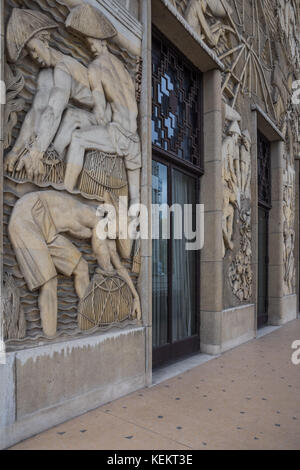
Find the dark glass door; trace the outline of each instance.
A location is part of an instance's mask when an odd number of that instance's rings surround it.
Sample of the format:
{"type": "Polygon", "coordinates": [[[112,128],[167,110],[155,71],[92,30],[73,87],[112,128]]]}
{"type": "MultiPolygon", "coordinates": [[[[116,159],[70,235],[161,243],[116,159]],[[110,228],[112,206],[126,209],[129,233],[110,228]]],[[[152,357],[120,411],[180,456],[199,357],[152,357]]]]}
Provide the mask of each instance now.
{"type": "Polygon", "coordinates": [[[257,152],[258,158],[258,243],[258,288],[257,311],[257,323],[258,329],[268,323],[268,273],[269,267],[268,244],[269,235],[268,231],[269,213],[271,209],[271,148],[270,143],[262,133],[258,132],[257,142],[258,142],[257,152]]]}
{"type": "MultiPolygon", "coordinates": [[[[153,217],[153,233],[159,234],[160,239],[153,239],[153,248],[152,252],[153,262],[152,308],[153,330],[153,362],[154,366],[186,354],[199,350],[200,342],[198,331],[198,294],[199,290],[198,281],[199,252],[186,250],[186,238],[175,238],[175,215],[172,211],[168,219],[167,205],[165,209],[155,212],[156,218],[153,217]],[[167,227],[169,219],[170,230],[163,233],[163,227],[167,227]],[[169,233],[170,239],[163,237],[169,233]]],[[[194,176],[186,174],[172,165],[153,160],[152,165],[152,203],[158,205],[167,204],[169,207],[176,203],[182,210],[183,217],[185,203],[190,205],[195,209],[191,215],[194,225],[196,216],[195,212],[198,192],[198,180],[194,176]]]]}
{"type": "Polygon", "coordinates": [[[168,219],[167,207],[177,204],[184,214],[184,204],[190,204],[194,212],[190,216],[194,224],[196,217],[196,206],[199,202],[200,177],[203,173],[202,162],[203,133],[202,116],[202,75],[160,32],[154,29],[152,45],[152,136],[153,152],[152,175],[152,204],[166,204],[166,210],[161,210],[153,223],[161,232],[166,223],[170,220],[170,236],[164,237],[162,233],[159,239],[153,239],[153,302],[152,314],[153,336],[153,366],[158,365],[186,354],[199,350],[200,346],[198,314],[199,310],[199,252],[186,250],[186,238],[177,238],[176,227],[177,217],[171,212],[168,219]]]}
{"type": "Polygon", "coordinates": [[[269,210],[262,207],[258,207],[258,299],[257,318],[258,328],[260,328],[268,323],[268,266],[269,262],[268,257],[268,226],[269,210]]]}

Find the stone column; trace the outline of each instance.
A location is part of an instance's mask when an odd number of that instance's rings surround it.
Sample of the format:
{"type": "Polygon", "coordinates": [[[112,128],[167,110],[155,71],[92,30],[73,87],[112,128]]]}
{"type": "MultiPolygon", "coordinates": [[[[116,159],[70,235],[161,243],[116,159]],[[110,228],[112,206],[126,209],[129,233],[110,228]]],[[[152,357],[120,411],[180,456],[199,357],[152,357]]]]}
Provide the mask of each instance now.
{"type": "Polygon", "coordinates": [[[223,196],[222,173],[222,126],[221,71],[213,70],[204,74],[203,84],[204,104],[204,175],[201,179],[201,202],[204,206],[205,216],[205,234],[204,247],[201,253],[200,298],[200,347],[202,352],[213,354],[219,354],[221,346],[221,323],[223,304],[223,276],[222,269],[223,265],[222,248],[222,214],[223,196]]]}

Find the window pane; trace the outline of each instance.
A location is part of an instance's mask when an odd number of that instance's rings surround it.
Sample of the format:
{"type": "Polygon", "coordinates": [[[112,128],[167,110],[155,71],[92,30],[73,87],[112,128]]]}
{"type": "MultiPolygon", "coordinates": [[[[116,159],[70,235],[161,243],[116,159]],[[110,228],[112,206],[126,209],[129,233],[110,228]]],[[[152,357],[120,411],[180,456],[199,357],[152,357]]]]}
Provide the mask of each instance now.
{"type": "MultiPolygon", "coordinates": [[[[153,347],[158,347],[168,343],[168,239],[160,239],[152,241],[153,257],[153,282],[152,295],[153,309],[152,313],[153,317],[153,347]]],[[[167,170],[166,166],[155,161],[152,161],[152,203],[160,205],[168,202],[167,197],[168,191],[167,170]]],[[[156,224],[158,225],[160,235],[162,232],[163,221],[167,214],[159,211],[159,221],[153,220],[153,232],[155,232],[156,224]]]]}
{"type": "Polygon", "coordinates": [[[201,167],[201,121],[200,117],[201,87],[201,73],[195,69],[193,65],[186,60],[175,47],[170,44],[167,39],[155,34],[153,38],[152,51],[152,98],[153,102],[152,115],[152,143],[158,147],[196,166],[201,167]]]}
{"type": "MultiPolygon", "coordinates": [[[[172,239],[172,340],[176,341],[184,339],[192,335],[196,334],[196,313],[197,306],[196,304],[197,292],[199,288],[196,284],[197,280],[197,251],[187,251],[185,236],[180,240],[172,239]]],[[[192,209],[191,213],[192,217],[190,230],[195,231],[195,214],[197,199],[197,185],[195,179],[186,175],[179,171],[173,169],[172,174],[172,186],[173,204],[180,204],[182,207],[182,214],[184,214],[184,204],[192,204],[192,209]]]]}

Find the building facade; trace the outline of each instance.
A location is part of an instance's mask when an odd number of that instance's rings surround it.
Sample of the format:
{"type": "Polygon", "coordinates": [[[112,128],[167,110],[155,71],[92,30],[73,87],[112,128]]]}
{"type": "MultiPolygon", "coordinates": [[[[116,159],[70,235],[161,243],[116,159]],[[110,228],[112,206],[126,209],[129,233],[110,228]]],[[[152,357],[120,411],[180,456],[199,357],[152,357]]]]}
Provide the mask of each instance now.
{"type": "Polygon", "coordinates": [[[3,156],[1,168],[2,318],[1,333],[6,348],[0,368],[0,445],[1,449],[100,405],[152,383],[152,369],[198,351],[215,356],[256,337],[258,329],[266,325],[279,326],[297,317],[299,297],[299,198],[300,8],[296,0],[12,0],[1,1],[1,78],[2,87],[1,152],[3,156]],[[190,207],[188,218],[191,232],[183,238],[176,236],[176,215],[166,207],[190,207]],[[102,240],[97,229],[109,219],[116,231],[102,240]],[[198,227],[205,237],[203,247],[193,241],[193,234],[198,227]],[[135,224],[141,237],[130,237],[127,230],[135,224]],[[169,222],[169,236],[160,236],[163,227],[169,222]]]}

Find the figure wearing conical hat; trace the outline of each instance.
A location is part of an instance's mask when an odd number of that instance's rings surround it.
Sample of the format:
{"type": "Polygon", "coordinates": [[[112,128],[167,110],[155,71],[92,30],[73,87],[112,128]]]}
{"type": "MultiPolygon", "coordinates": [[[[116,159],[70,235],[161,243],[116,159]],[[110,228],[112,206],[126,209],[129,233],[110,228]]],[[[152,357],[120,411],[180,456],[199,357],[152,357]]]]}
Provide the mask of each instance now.
{"type": "MultiPolygon", "coordinates": [[[[65,186],[71,193],[75,188],[84,164],[85,151],[92,148],[103,152],[114,153],[124,158],[125,165],[127,172],[129,187],[130,205],[140,203],[140,184],[141,150],[140,140],[137,130],[137,124],[138,108],[135,93],[135,83],[122,62],[108,50],[107,41],[115,37],[117,31],[102,14],[95,8],[86,4],[81,4],[72,10],[66,21],[67,27],[80,34],[85,38],[95,58],[88,68],[89,80],[95,104],[94,113],[96,117],[97,126],[88,128],[82,123],[78,126],[78,115],[73,116],[73,126],[70,128],[72,122],[69,118],[62,124],[58,136],[61,144],[64,140],[64,144],[60,149],[61,153],[69,146],[66,161],[65,186]]],[[[122,254],[126,259],[130,256],[131,247],[129,244],[127,252],[122,254]]]]}
{"type": "Polygon", "coordinates": [[[18,138],[12,151],[6,156],[5,165],[6,171],[13,171],[14,166],[19,157],[30,144],[30,148],[18,162],[17,171],[25,167],[27,174],[30,179],[43,173],[42,157],[44,153],[48,148],[54,137],[60,125],[63,112],[71,101],[77,103],[84,109],[87,121],[93,118],[91,113],[94,103],[89,83],[87,68],[74,59],[49,46],[50,31],[58,27],[56,23],[42,13],[30,10],[14,8],[7,26],[7,50],[10,61],[15,62],[28,53],[41,69],[38,79],[38,85],[32,108],[27,114],[18,138]]]}

